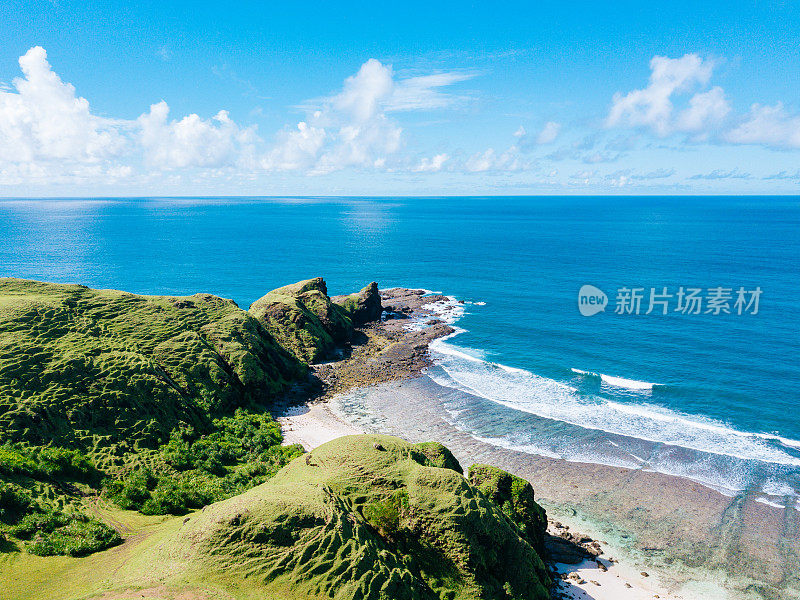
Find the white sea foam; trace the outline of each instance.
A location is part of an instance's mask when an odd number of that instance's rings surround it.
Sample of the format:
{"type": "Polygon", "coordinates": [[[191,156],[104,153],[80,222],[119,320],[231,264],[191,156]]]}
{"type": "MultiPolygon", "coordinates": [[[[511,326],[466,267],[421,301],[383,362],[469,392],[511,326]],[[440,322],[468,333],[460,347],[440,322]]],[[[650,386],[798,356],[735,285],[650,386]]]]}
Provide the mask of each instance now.
{"type": "Polygon", "coordinates": [[[473,438],[484,443],[508,449],[551,458],[559,459],[564,457],[541,446],[528,443],[516,442],[504,437],[484,437],[473,435],[473,438]]]}
{"type": "Polygon", "coordinates": [[[800,467],[800,459],[776,446],[775,437],[738,431],[724,424],[705,417],[679,413],[666,408],[647,403],[629,404],[611,401],[595,396],[583,396],[567,385],[525,370],[492,363],[465,353],[459,347],[440,339],[431,344],[430,349],[435,361],[443,370],[446,376],[430,373],[437,383],[462,390],[514,409],[589,429],[734,458],[794,467],[800,467]]]}
{"type": "Polygon", "coordinates": [[[767,498],[760,497],[755,499],[755,501],[769,506],[781,509],[785,509],[786,507],[782,504],[777,503],[766,499],[767,498]]]}
{"type": "Polygon", "coordinates": [[[773,496],[792,496],[796,495],[795,490],[786,482],[770,478],[762,484],[761,488],[764,493],[773,496]]]}
{"type": "Polygon", "coordinates": [[[600,378],[602,382],[612,386],[624,388],[632,390],[649,390],[660,384],[630,379],[621,377],[581,370],[575,368],[571,368],[571,371],[577,374],[592,377],[600,378]]]}

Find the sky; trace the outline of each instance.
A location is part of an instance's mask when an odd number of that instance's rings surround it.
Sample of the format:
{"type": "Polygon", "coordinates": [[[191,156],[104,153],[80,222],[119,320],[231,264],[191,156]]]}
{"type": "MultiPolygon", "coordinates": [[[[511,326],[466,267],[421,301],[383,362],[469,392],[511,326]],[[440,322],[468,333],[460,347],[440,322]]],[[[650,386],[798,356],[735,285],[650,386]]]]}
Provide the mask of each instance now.
{"type": "Polygon", "coordinates": [[[0,5],[0,197],[57,196],[593,194],[800,194],[800,3],[788,1],[664,2],[385,2],[220,2],[5,0],[0,5]]]}

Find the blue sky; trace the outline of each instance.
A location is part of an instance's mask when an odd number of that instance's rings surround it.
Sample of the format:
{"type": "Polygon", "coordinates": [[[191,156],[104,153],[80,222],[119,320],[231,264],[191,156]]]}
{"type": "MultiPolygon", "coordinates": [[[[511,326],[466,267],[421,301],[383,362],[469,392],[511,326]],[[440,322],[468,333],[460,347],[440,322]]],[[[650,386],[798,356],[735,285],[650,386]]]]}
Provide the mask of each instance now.
{"type": "Polygon", "coordinates": [[[800,11],[792,2],[541,3],[308,3],[100,2],[6,0],[0,7],[0,196],[58,195],[579,194],[797,193],[800,189],[800,11]]]}

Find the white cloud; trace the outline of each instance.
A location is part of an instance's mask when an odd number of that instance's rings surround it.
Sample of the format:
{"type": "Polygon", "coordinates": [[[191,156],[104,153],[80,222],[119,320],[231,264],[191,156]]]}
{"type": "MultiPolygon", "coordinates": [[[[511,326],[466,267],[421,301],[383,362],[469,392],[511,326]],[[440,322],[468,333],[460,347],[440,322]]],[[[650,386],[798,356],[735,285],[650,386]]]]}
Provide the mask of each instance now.
{"type": "Polygon", "coordinates": [[[716,86],[705,92],[695,94],[689,101],[689,106],[676,117],[675,127],[677,131],[698,133],[700,137],[707,136],[710,129],[720,124],[731,111],[722,87],[716,86]]]}
{"type": "Polygon", "coordinates": [[[518,171],[523,169],[527,166],[521,159],[518,154],[516,145],[503,152],[498,154],[492,147],[485,151],[473,154],[465,163],[466,170],[473,173],[492,171],[518,171]]]}
{"type": "Polygon", "coordinates": [[[547,122],[539,134],[536,140],[538,144],[548,144],[553,142],[558,136],[562,126],[556,122],[551,121],[547,122]]]}
{"type": "Polygon", "coordinates": [[[445,108],[467,99],[462,96],[455,96],[442,92],[440,88],[452,85],[473,78],[476,74],[453,72],[444,72],[436,74],[412,77],[398,81],[394,86],[391,95],[386,102],[386,109],[390,111],[427,110],[445,108]]]}
{"type": "MultiPolygon", "coordinates": [[[[297,131],[279,134],[276,144],[261,160],[261,166],[268,170],[307,170],[312,174],[323,174],[351,167],[383,169],[403,145],[403,129],[389,114],[396,112],[444,108],[458,101],[457,97],[444,93],[441,88],[469,79],[472,74],[450,72],[400,79],[396,78],[391,66],[369,58],[356,74],[346,79],[340,93],[305,104],[307,119],[297,125],[297,131]]],[[[439,170],[446,158],[434,157],[419,170],[439,170]]]]}
{"type": "Polygon", "coordinates": [[[689,177],[690,180],[711,180],[734,179],[751,179],[752,177],[750,173],[740,171],[738,168],[729,170],[717,169],[708,173],[698,174],[689,177]]]}
{"type": "Polygon", "coordinates": [[[726,139],[732,143],[745,144],[760,144],[784,148],[800,148],[800,115],[790,114],[780,102],[772,106],[756,104],[752,105],[749,113],[740,125],[727,133],[726,139]]]}
{"type": "Polygon", "coordinates": [[[450,159],[447,153],[440,153],[431,158],[424,157],[413,170],[416,172],[436,172],[440,171],[445,163],[450,159]]]}
{"type": "Polygon", "coordinates": [[[195,167],[218,167],[234,165],[250,152],[250,148],[255,139],[255,132],[253,127],[242,129],[231,119],[226,111],[219,111],[212,119],[204,120],[196,114],[191,114],[180,120],[168,121],[169,107],[165,101],[151,105],[149,112],[142,115],[137,119],[139,140],[144,151],[145,163],[152,167],[164,169],[195,167]]]}
{"type": "Polygon", "coordinates": [[[305,122],[299,122],[295,130],[281,132],[278,136],[278,142],[273,149],[264,156],[261,161],[261,167],[266,170],[294,170],[311,168],[325,142],[326,134],[325,129],[310,126],[305,122]]]}
{"type": "Polygon", "coordinates": [[[125,123],[92,115],[87,99],[76,96],[74,86],[64,82],[52,71],[44,49],[38,46],[31,49],[18,60],[24,76],[13,80],[14,91],[0,91],[0,163],[49,163],[51,168],[61,169],[76,164],[97,164],[119,153],[126,143],[119,130],[125,123]]]}
{"type": "Polygon", "coordinates": [[[676,59],[656,55],[650,62],[651,72],[647,88],[633,90],[624,95],[616,92],[605,125],[610,128],[619,127],[648,128],[661,137],[677,132],[686,132],[704,135],[708,129],[720,123],[730,110],[722,88],[715,87],[708,91],[695,93],[688,101],[688,107],[676,114],[673,100],[675,96],[690,93],[694,87],[705,87],[710,80],[714,66],[711,61],[703,59],[696,54],[688,54],[676,59]]]}

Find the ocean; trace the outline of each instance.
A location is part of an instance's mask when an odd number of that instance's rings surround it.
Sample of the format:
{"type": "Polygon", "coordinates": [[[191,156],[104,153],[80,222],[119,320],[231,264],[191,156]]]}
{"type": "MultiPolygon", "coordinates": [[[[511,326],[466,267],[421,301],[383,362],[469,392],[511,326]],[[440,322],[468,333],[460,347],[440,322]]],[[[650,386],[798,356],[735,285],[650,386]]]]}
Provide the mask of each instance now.
{"type": "Polygon", "coordinates": [[[729,494],[747,489],[767,503],[797,508],[800,481],[800,198],[749,197],[571,197],[66,199],[0,200],[0,275],[121,289],[142,294],[189,294],[202,291],[228,297],[245,307],[272,288],[302,279],[323,275],[331,294],[353,291],[375,279],[383,287],[420,287],[454,297],[446,313],[459,333],[432,346],[435,364],[427,373],[435,382],[454,391],[446,417],[468,434],[502,447],[571,460],[647,469],[683,476],[729,494]],[[586,317],[579,309],[579,289],[594,285],[593,302],[605,309],[586,317]]]}

